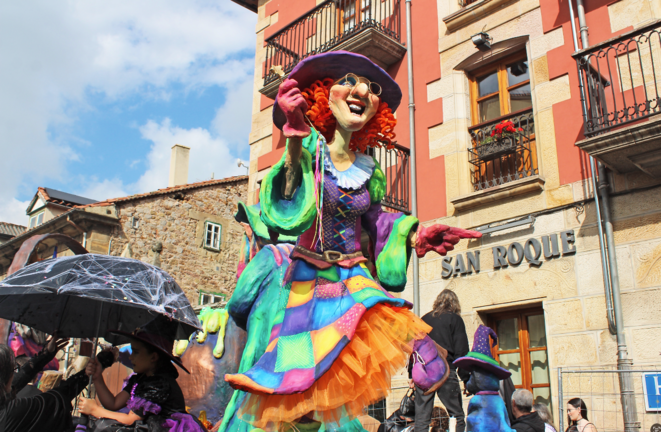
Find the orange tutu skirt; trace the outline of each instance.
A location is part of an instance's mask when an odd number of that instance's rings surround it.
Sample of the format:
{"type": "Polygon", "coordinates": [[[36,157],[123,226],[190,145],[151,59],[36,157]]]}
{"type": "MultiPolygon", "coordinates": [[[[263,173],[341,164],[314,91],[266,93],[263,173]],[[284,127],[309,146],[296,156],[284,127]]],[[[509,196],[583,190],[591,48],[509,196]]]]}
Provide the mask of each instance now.
{"type": "Polygon", "coordinates": [[[248,394],[238,414],[242,419],[257,428],[268,430],[278,429],[281,423],[292,423],[305,415],[323,423],[338,423],[344,419],[352,419],[362,414],[364,408],[386,397],[390,393],[391,376],[405,366],[412,351],[414,340],[423,338],[432,328],[406,308],[394,307],[384,304],[377,304],[365,313],[358,325],[353,339],[342,351],[329,370],[323,375],[305,392],[288,395],[266,395],[248,394]]]}

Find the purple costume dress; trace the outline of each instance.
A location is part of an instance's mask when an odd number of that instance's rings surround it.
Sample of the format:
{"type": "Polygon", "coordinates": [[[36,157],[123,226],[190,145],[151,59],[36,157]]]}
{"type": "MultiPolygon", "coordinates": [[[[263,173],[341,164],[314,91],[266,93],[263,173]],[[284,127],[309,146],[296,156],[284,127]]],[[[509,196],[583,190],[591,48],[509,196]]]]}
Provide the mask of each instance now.
{"type": "Polygon", "coordinates": [[[413,305],[392,295],[387,291],[403,291],[411,248],[408,244],[408,234],[419,224],[416,218],[399,213],[384,212],[380,204],[385,192],[385,177],[379,165],[372,157],[357,153],[355,161],[347,171],[338,171],[330,160],[324,140],[314,132],[303,141],[304,149],[301,160],[302,180],[291,201],[281,196],[284,160],[274,166],[263,182],[260,196],[261,219],[270,230],[281,234],[298,236],[297,246],[291,254],[292,262],[284,276],[278,303],[270,305],[278,310],[272,323],[268,345],[264,353],[249,370],[224,377],[233,387],[251,392],[242,408],[242,418],[257,428],[292,421],[307,414],[321,421],[335,421],[360,415],[364,406],[388,395],[390,373],[404,365],[416,339],[423,339],[430,328],[408,310],[413,305]],[[370,256],[376,267],[374,274],[367,267],[367,258],[360,253],[363,229],[370,238],[370,256]],[[363,319],[372,308],[379,316],[369,323],[363,319]],[[365,340],[365,333],[378,334],[377,340],[365,340]],[[317,192],[322,196],[320,206],[314,201],[317,192]],[[314,181],[323,186],[323,192],[315,190],[314,181]],[[369,343],[373,353],[363,349],[369,343]],[[331,259],[320,259],[319,254],[331,259]]]}

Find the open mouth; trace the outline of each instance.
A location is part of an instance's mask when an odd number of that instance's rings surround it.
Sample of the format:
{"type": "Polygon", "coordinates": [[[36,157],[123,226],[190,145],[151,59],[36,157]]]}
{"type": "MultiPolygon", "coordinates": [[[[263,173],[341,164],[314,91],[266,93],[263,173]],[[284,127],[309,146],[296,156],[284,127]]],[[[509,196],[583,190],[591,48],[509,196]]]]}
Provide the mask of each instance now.
{"type": "Polygon", "coordinates": [[[361,116],[364,112],[365,110],[365,106],[363,103],[355,101],[350,101],[352,102],[347,102],[348,104],[349,109],[351,113],[357,116],[361,116]]]}

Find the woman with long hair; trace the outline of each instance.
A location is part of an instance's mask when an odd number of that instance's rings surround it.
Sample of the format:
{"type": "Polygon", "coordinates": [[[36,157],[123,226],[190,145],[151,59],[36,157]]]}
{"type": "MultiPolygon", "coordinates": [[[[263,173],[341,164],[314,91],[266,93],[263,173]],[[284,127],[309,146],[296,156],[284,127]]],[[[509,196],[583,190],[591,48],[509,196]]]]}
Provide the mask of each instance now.
{"type": "Polygon", "coordinates": [[[248,341],[247,347],[265,345],[258,351],[245,349],[239,373],[225,375],[225,381],[248,394],[237,393],[227,409],[221,430],[279,429],[285,424],[315,421],[335,424],[327,428],[335,429],[361,415],[364,407],[386,397],[390,389],[390,376],[405,365],[415,343],[425,340],[430,327],[410,311],[411,303],[390,294],[404,290],[409,259],[413,250],[420,258],[430,251],[445,255],[461,238],[478,238],[479,233],[441,225],[422,227],[416,218],[402,213],[385,212],[380,205],[387,187],[385,174],[377,160],[363,151],[372,147],[392,148],[396,121],[394,114],[402,95],[399,85],[384,70],[362,55],[337,51],[311,56],[300,62],[281,84],[273,108],[273,121],[287,139],[287,146],[282,158],[263,179],[260,191],[260,218],[274,240],[280,235],[297,236],[297,241],[287,271],[282,275],[271,302],[261,304],[258,295],[262,282],[258,260],[252,260],[242,273],[236,291],[228,305],[229,313],[239,322],[246,320],[246,311],[266,317],[265,308],[276,310],[269,331],[248,341]],[[232,423],[234,405],[239,405],[238,416],[251,427],[232,423]],[[368,233],[370,245],[365,255],[361,248],[361,234],[368,233]]]}
{"type": "Polygon", "coordinates": [[[597,432],[595,425],[589,421],[587,408],[584,402],[581,398],[574,398],[568,401],[567,406],[568,427],[565,431],[569,432],[573,428],[578,432],[597,432]]]}
{"type": "Polygon", "coordinates": [[[44,349],[21,367],[17,367],[12,349],[8,345],[0,344],[0,432],[62,432],[73,427],[71,419],[71,402],[85,386],[87,382],[87,378],[83,371],[71,377],[56,388],[45,393],[27,398],[16,398],[16,393],[24,387],[54,358],[57,351],[67,344],[67,340],[51,338],[44,349]]]}
{"type": "MultiPolygon", "coordinates": [[[[456,419],[456,432],[463,432],[465,428],[465,415],[462,400],[462,392],[457,375],[457,371],[464,384],[468,381],[470,374],[464,370],[453,365],[454,360],[466,355],[469,350],[469,343],[464,322],[460,315],[461,307],[458,297],[455,292],[449,289],[444,289],[439,294],[434,302],[432,311],[423,316],[422,320],[432,328],[429,334],[430,338],[447,351],[447,360],[450,365],[450,371],[447,381],[435,392],[447,410],[448,415],[456,419]]],[[[426,432],[431,420],[434,397],[434,393],[426,395],[422,389],[416,388],[416,415],[415,420],[416,432],[426,432]]]]}

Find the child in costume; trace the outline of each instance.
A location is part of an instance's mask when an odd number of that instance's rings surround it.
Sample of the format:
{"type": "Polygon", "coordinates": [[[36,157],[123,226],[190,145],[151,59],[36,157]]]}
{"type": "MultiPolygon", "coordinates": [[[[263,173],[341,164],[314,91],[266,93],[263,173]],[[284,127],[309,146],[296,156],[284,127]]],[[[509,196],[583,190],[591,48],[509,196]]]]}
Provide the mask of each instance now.
{"type": "Polygon", "coordinates": [[[512,432],[505,403],[499,394],[500,380],[510,378],[511,372],[501,367],[493,358],[491,354],[491,346],[495,346],[498,337],[493,330],[481,324],[475,332],[472,350],[465,356],[455,360],[453,364],[471,373],[469,380],[466,384],[466,390],[475,396],[471,398],[468,408],[466,420],[467,426],[466,431],[485,432],[512,432]],[[494,339],[490,345],[490,337],[494,339]]]}
{"type": "Polygon", "coordinates": [[[164,320],[153,320],[142,328],[136,329],[133,333],[118,331],[112,333],[129,337],[131,341],[131,352],[130,359],[135,373],[129,379],[123,390],[118,395],[112,395],[105,383],[102,373],[103,369],[96,359],[89,361],[86,371],[93,379],[98,397],[103,406],[99,406],[94,399],[82,399],[79,405],[80,412],[100,419],[93,430],[97,432],[125,432],[137,430],[134,425],[141,424],[145,426],[139,429],[154,432],[204,432],[205,428],[192,416],[186,413],[185,401],[181,390],[176,380],[179,374],[172,362],[188,373],[181,360],[173,355],[173,338],[167,335],[175,334],[167,331],[168,323],[164,320]],[[127,407],[128,413],[118,412],[127,407]]]}
{"type": "MultiPolygon", "coordinates": [[[[303,418],[339,425],[361,414],[364,407],[387,396],[390,388],[390,375],[405,366],[415,341],[424,339],[430,328],[409,310],[413,305],[387,291],[402,292],[406,283],[406,273],[412,247],[420,257],[432,250],[443,255],[463,238],[477,238],[481,234],[442,225],[422,227],[414,216],[383,211],[381,205],[386,189],[385,176],[377,161],[363,152],[367,147],[390,146],[396,121],[393,114],[401,100],[401,89],[387,73],[364,56],[338,51],[312,56],[300,62],[281,85],[274,106],[274,123],[288,139],[285,154],[263,180],[260,192],[261,220],[275,240],[279,235],[298,236],[297,244],[287,260],[292,260],[282,277],[267,271],[266,262],[283,263],[283,257],[273,253],[274,258],[260,259],[261,250],[244,270],[228,306],[229,313],[238,322],[247,323],[248,339],[239,373],[226,375],[224,379],[235,388],[249,393],[240,400],[239,416],[256,428],[275,429],[303,418]],[[252,322],[265,328],[253,338],[266,338],[264,351],[247,350],[251,344],[251,317],[255,313],[263,318],[252,322]],[[367,268],[360,241],[363,230],[370,238],[370,258],[376,265],[375,275],[367,268]],[[268,286],[272,289],[266,294],[255,287],[268,286]]],[[[229,419],[220,429],[227,430],[229,419]]]]}

